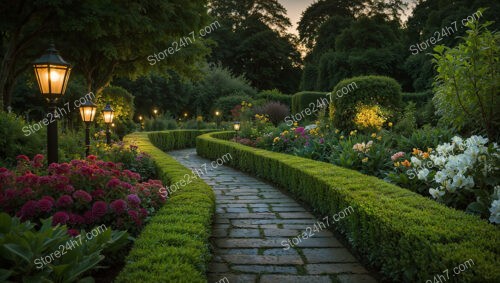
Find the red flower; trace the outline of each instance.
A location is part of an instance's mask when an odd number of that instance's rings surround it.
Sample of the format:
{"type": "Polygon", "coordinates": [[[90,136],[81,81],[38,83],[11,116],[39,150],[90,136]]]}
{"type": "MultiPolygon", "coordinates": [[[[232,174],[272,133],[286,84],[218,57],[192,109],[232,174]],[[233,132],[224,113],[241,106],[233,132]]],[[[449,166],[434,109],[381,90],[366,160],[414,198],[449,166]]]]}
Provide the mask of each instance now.
{"type": "Polygon", "coordinates": [[[71,206],[73,203],[73,199],[68,195],[62,195],[57,201],[57,207],[61,207],[63,208],[71,206]]]}
{"type": "Polygon", "coordinates": [[[40,154],[38,154],[34,156],[33,161],[32,163],[33,167],[38,168],[42,167],[43,165],[44,156],[40,154]]]}
{"type": "Polygon", "coordinates": [[[104,198],[105,194],[105,191],[101,189],[98,189],[92,192],[91,193],[91,194],[94,200],[95,199],[100,199],[104,198]]]}
{"type": "Polygon", "coordinates": [[[63,211],[58,211],[60,212],[57,212],[53,215],[52,224],[54,226],[58,224],[66,224],[69,220],[70,219],[68,213],[67,213],[63,211]]]}
{"type": "Polygon", "coordinates": [[[112,178],[107,184],[106,186],[109,188],[113,188],[121,184],[121,181],[120,180],[116,178],[112,178]]]}
{"type": "Polygon", "coordinates": [[[19,161],[21,162],[25,161],[23,162],[29,162],[30,160],[28,156],[24,155],[19,155],[15,158],[19,161]]]}
{"type": "Polygon", "coordinates": [[[68,235],[72,236],[70,237],[75,237],[79,235],[81,233],[78,230],[74,229],[68,229],[67,231],[68,235]]]}
{"type": "Polygon", "coordinates": [[[54,197],[53,199],[51,196],[43,196],[42,199],[45,199],[51,202],[52,205],[56,204],[55,203],[54,197]]]}
{"type": "Polygon", "coordinates": [[[81,190],[77,190],[77,191],[73,193],[73,198],[84,203],[88,203],[92,201],[92,196],[85,191],[81,190]]]}
{"type": "Polygon", "coordinates": [[[53,203],[48,199],[45,198],[38,201],[37,204],[38,209],[42,212],[48,212],[52,209],[53,203]]]}
{"type": "Polygon", "coordinates": [[[70,214],[69,215],[69,223],[73,225],[77,225],[84,224],[85,222],[85,218],[77,214],[72,213],[70,214]]]}
{"type": "Polygon", "coordinates": [[[107,206],[106,202],[102,201],[98,201],[94,203],[92,207],[92,215],[94,218],[98,218],[103,216],[106,214],[107,210],[107,206]]]}
{"type": "Polygon", "coordinates": [[[111,202],[110,206],[112,209],[116,214],[120,214],[124,212],[127,208],[127,204],[124,200],[120,199],[119,199],[112,202],[111,202]]]}
{"type": "Polygon", "coordinates": [[[92,162],[96,161],[97,157],[94,155],[89,155],[88,157],[87,155],[87,160],[91,162],[92,162]]]}

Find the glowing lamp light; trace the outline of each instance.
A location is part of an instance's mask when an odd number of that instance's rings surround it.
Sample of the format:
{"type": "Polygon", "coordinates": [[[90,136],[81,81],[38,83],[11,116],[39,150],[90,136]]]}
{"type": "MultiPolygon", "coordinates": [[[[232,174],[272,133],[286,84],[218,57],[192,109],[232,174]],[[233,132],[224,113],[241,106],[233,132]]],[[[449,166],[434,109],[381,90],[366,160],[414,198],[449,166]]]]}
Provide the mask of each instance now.
{"type": "Polygon", "coordinates": [[[35,74],[41,94],[46,98],[50,100],[57,100],[60,96],[64,95],[67,85],[71,70],[71,67],[59,54],[52,43],[46,52],[46,53],[36,60],[33,63],[35,74]]]}
{"type": "Polygon", "coordinates": [[[86,123],[89,123],[93,121],[94,120],[97,108],[97,106],[90,101],[87,101],[79,107],[82,120],[86,123]]]}
{"type": "Polygon", "coordinates": [[[113,121],[114,115],[114,111],[110,105],[109,102],[102,111],[104,120],[104,123],[109,124],[111,124],[113,121]]]}
{"type": "Polygon", "coordinates": [[[240,122],[234,122],[233,127],[235,131],[239,131],[241,126],[240,122]]]}

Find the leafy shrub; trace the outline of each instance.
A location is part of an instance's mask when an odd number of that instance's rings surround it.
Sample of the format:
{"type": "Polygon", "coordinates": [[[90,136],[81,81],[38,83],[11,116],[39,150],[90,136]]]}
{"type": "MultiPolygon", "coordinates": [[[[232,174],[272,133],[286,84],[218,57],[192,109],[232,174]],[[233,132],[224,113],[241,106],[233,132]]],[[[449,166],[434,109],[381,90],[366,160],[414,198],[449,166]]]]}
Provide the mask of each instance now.
{"type": "Polygon", "coordinates": [[[292,96],[281,93],[279,90],[275,89],[271,90],[265,90],[258,93],[256,97],[259,98],[264,99],[269,102],[270,101],[279,102],[288,106],[292,106],[291,105],[292,96]]]}
{"type": "Polygon", "coordinates": [[[162,116],[155,118],[146,120],[144,124],[145,124],[144,129],[147,131],[155,131],[170,130],[177,129],[177,124],[176,120],[170,117],[166,116],[162,116]]]}
{"type": "Polygon", "coordinates": [[[42,152],[44,145],[41,134],[45,133],[44,126],[39,130],[33,133],[30,131],[29,126],[21,117],[18,117],[14,114],[10,114],[0,110],[0,166],[8,166],[15,165],[15,157],[21,154],[35,155],[37,153],[42,152]]]}
{"type": "Polygon", "coordinates": [[[154,180],[140,183],[140,175],[127,170],[121,170],[120,164],[96,160],[95,156],[89,156],[87,160],[73,160],[69,163],[54,163],[49,166],[45,174],[42,167],[43,155],[37,155],[31,160],[25,156],[18,156],[18,165],[15,171],[10,171],[5,168],[0,168],[0,187],[2,195],[0,202],[1,210],[19,217],[23,220],[35,220],[53,216],[53,224],[66,224],[73,228],[89,228],[97,224],[104,224],[115,229],[123,230],[127,229],[133,233],[137,234],[147,218],[152,214],[164,203],[167,194],[160,181],[154,180]]]}
{"type": "Polygon", "coordinates": [[[412,102],[418,105],[423,105],[425,104],[432,99],[433,95],[433,94],[432,90],[427,90],[427,91],[411,93],[402,93],[402,100],[404,103],[408,103],[412,102]]]}
{"type": "Polygon", "coordinates": [[[401,119],[398,121],[394,127],[395,132],[406,136],[410,135],[415,131],[417,127],[416,120],[416,110],[415,103],[411,102],[405,107],[401,119]]]}
{"type": "Polygon", "coordinates": [[[216,100],[214,104],[217,109],[221,111],[223,120],[224,119],[229,119],[231,116],[231,110],[238,105],[239,105],[243,102],[241,101],[246,101],[252,103],[254,102],[250,96],[240,95],[230,95],[232,96],[228,96],[222,97],[216,100]]]}
{"type": "Polygon", "coordinates": [[[135,131],[139,130],[139,127],[137,123],[136,123],[131,119],[118,119],[115,123],[116,127],[115,125],[114,131],[118,136],[121,139],[126,135],[135,131]]]}
{"type": "Polygon", "coordinates": [[[318,100],[328,99],[328,96],[326,96],[327,92],[318,92],[305,91],[294,94],[292,97],[292,103],[291,112],[294,114],[302,112],[304,110],[309,107],[311,103],[317,104],[318,100]]]}
{"type": "Polygon", "coordinates": [[[499,62],[500,52],[500,32],[496,31],[492,32],[486,28],[493,23],[480,24],[480,22],[468,23],[469,28],[463,42],[451,49],[443,45],[435,46],[434,62],[438,73],[434,86],[435,95],[433,100],[444,123],[452,125],[466,132],[482,132],[487,134],[490,139],[498,139],[500,135],[500,116],[497,112],[500,107],[500,96],[498,84],[500,80],[500,66],[499,62]]]}
{"type": "Polygon", "coordinates": [[[253,112],[256,114],[261,114],[266,115],[273,124],[276,125],[283,122],[285,118],[289,115],[289,109],[286,105],[279,102],[275,102],[271,101],[273,102],[269,102],[263,106],[255,108],[253,112]]]}
{"type": "Polygon", "coordinates": [[[198,119],[191,119],[180,123],[180,129],[195,129],[193,130],[201,129],[205,129],[209,126],[208,125],[206,122],[197,120],[198,119]]]}
{"type": "Polygon", "coordinates": [[[337,84],[332,92],[334,94],[340,92],[345,88],[349,89],[349,85],[354,84],[358,87],[351,90],[347,94],[342,96],[332,95],[332,102],[335,109],[334,118],[334,126],[342,130],[349,130],[354,128],[353,120],[356,114],[356,106],[360,104],[369,105],[378,105],[390,111],[396,111],[402,106],[401,95],[401,86],[392,78],[380,76],[362,76],[343,80],[337,84]]]}
{"type": "Polygon", "coordinates": [[[104,161],[109,161],[115,163],[121,164],[122,168],[141,174],[141,181],[145,181],[158,178],[157,171],[152,158],[147,153],[141,152],[138,149],[136,145],[127,145],[121,141],[110,145],[104,144],[97,145],[97,154],[98,158],[104,161]]]}
{"type": "Polygon", "coordinates": [[[82,241],[81,235],[85,235],[85,231],[80,231],[80,236],[71,239],[66,226],[60,226],[52,227],[53,219],[42,220],[39,227],[29,221],[21,222],[19,218],[10,216],[5,213],[0,213],[0,261],[2,269],[0,269],[0,280],[10,282],[94,282],[90,276],[81,278],[90,271],[99,268],[98,263],[104,259],[103,253],[110,250],[116,250],[122,247],[128,242],[127,238],[128,234],[124,231],[114,231],[107,229],[99,233],[90,240],[82,241]],[[51,263],[43,265],[42,259],[48,256],[52,258],[44,260],[51,263]]]}
{"type": "Polygon", "coordinates": [[[407,137],[403,136],[397,137],[397,148],[402,151],[406,152],[410,152],[414,148],[426,149],[429,148],[436,148],[440,144],[444,142],[448,141],[452,138],[454,133],[452,130],[443,128],[435,128],[428,126],[424,126],[423,128],[415,130],[407,137]]]}

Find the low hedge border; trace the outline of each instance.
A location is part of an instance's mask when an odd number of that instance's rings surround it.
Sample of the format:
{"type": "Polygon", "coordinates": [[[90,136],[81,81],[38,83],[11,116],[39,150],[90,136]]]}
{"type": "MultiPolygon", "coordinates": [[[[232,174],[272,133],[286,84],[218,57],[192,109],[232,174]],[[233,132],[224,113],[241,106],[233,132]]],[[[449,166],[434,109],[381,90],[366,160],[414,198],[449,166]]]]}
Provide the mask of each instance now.
{"type": "Polygon", "coordinates": [[[452,269],[472,258],[474,265],[465,271],[454,277],[450,276],[449,282],[500,282],[500,273],[498,256],[500,247],[500,234],[498,228],[474,216],[450,208],[407,190],[385,182],[375,177],[364,175],[358,172],[329,164],[298,157],[254,148],[227,141],[232,134],[225,132],[220,132],[202,135],[197,138],[197,151],[199,155],[208,158],[216,158],[222,154],[230,153],[234,158],[227,163],[229,165],[271,181],[288,190],[297,198],[306,202],[323,215],[332,215],[351,205],[355,211],[345,219],[336,223],[335,228],[346,237],[353,247],[388,279],[398,282],[419,282],[434,281],[434,276],[442,275],[447,268],[453,276],[452,269]]]}
{"type": "Polygon", "coordinates": [[[326,95],[328,93],[326,92],[320,92],[305,91],[294,94],[291,99],[291,113],[294,114],[299,113],[310,106],[310,103],[318,104],[318,99],[320,102],[323,98],[327,100],[331,99],[326,95]]]}
{"type": "MultiPolygon", "coordinates": [[[[209,238],[211,234],[211,224],[215,209],[215,197],[212,189],[200,179],[196,180],[169,196],[165,205],[154,215],[136,240],[125,262],[125,266],[114,282],[207,282],[206,273],[208,264],[210,259],[209,238]]],[[[156,163],[161,180],[168,185],[183,180],[186,174],[193,173],[160,149],[154,146],[150,139],[155,140],[155,144],[167,149],[177,149],[183,147],[181,140],[185,140],[184,147],[188,147],[195,141],[195,136],[204,131],[168,131],[164,132],[145,133],[145,132],[130,134],[123,139],[127,142],[137,144],[140,150],[151,155],[156,163]],[[174,142],[172,138],[180,138],[174,142]]]]}

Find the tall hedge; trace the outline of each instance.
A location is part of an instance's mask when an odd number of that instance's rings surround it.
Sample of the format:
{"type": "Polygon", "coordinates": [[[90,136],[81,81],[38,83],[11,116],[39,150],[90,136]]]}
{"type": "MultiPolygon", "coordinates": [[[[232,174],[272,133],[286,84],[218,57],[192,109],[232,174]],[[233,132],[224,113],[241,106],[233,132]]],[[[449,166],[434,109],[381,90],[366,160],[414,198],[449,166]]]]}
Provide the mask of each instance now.
{"type": "Polygon", "coordinates": [[[257,94],[257,98],[260,99],[264,99],[267,101],[272,101],[279,102],[288,106],[291,106],[292,96],[290,95],[284,94],[275,89],[276,90],[265,90],[257,94]]]}
{"type": "Polygon", "coordinates": [[[402,107],[402,100],[401,87],[398,82],[391,78],[383,76],[361,76],[347,79],[340,81],[335,87],[332,93],[347,93],[344,95],[332,95],[332,102],[335,108],[334,123],[335,127],[346,130],[351,130],[355,128],[353,120],[356,114],[356,108],[358,104],[375,105],[379,105],[389,110],[396,111],[402,107]],[[350,88],[349,92],[341,91],[350,88]],[[355,83],[356,87],[351,86],[355,83]]]}
{"type": "MultiPolygon", "coordinates": [[[[194,147],[196,142],[196,137],[202,134],[207,133],[214,130],[169,130],[165,131],[153,132],[148,133],[148,137],[151,143],[155,146],[164,151],[169,151],[178,149],[189,148],[194,147]]],[[[133,135],[130,136],[133,137],[133,135]]]]}
{"type": "Polygon", "coordinates": [[[412,102],[416,103],[418,105],[423,105],[432,99],[433,95],[432,89],[427,91],[411,93],[402,93],[402,99],[404,103],[412,102]]]}
{"type": "MultiPolygon", "coordinates": [[[[207,282],[206,274],[210,260],[209,239],[212,230],[211,224],[215,209],[215,197],[212,189],[200,179],[190,178],[190,184],[180,188],[169,196],[166,203],[151,219],[136,240],[125,261],[125,266],[116,279],[116,283],[127,282],[133,283],[140,282],[207,282]]],[[[125,137],[124,141],[136,143],[140,150],[146,152],[152,156],[158,168],[162,181],[168,185],[180,182],[186,182],[185,174],[192,175],[192,172],[163,151],[153,145],[150,139],[154,139],[157,146],[167,149],[181,148],[184,141],[184,147],[191,147],[196,137],[201,131],[169,131],[153,133],[142,132],[132,134],[125,137]]]]}
{"type": "Polygon", "coordinates": [[[300,113],[303,110],[309,107],[310,103],[317,103],[318,99],[329,99],[326,92],[317,92],[307,91],[303,91],[293,95],[291,100],[292,104],[291,110],[292,114],[300,113]]]}
{"type": "Polygon", "coordinates": [[[344,220],[335,223],[334,228],[344,235],[355,249],[387,278],[395,282],[434,282],[434,276],[443,274],[443,270],[448,270],[450,274],[450,282],[500,282],[499,256],[500,252],[500,232],[499,228],[477,217],[450,208],[410,191],[388,183],[375,177],[364,175],[358,172],[329,164],[299,157],[257,149],[222,139],[229,139],[232,135],[226,132],[205,134],[197,138],[197,153],[205,158],[215,158],[229,152],[233,158],[227,164],[268,180],[289,191],[295,198],[305,201],[323,215],[332,215],[350,206],[355,210],[344,220]],[[453,269],[471,258],[475,264],[465,271],[453,277],[453,269]]]}

